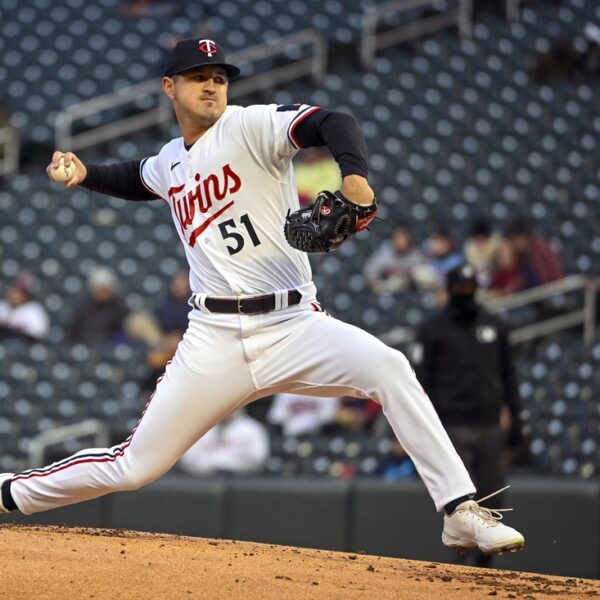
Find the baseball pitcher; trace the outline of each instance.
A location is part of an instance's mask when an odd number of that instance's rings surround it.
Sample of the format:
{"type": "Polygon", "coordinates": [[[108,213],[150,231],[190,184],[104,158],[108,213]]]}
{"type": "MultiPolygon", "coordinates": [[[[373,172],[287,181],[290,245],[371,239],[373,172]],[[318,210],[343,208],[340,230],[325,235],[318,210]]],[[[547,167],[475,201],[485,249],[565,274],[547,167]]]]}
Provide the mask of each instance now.
{"type": "Polygon", "coordinates": [[[489,554],[522,548],[524,536],[500,522],[501,514],[474,501],[475,487],[406,358],[366,332],[331,317],[318,303],[307,253],[331,251],[370,223],[378,210],[375,195],[367,180],[367,147],[355,119],[345,114],[305,104],[229,106],[227,102],[228,83],[240,70],[227,62],[220,44],[212,40],[187,39],[176,44],[161,84],[172,103],[182,136],[167,143],[157,155],[135,161],[103,166],[85,164],[71,152],[55,152],[47,170],[50,177],[61,165],[70,178],[64,183],[67,188],[78,186],[131,201],[162,201],[167,204],[190,266],[191,306],[188,328],[134,431],[123,443],[111,448],[88,449],[48,466],[2,476],[1,511],[19,510],[26,515],[98,497],[114,491],[137,489],[161,476],[206,432],[232,412],[257,399],[280,392],[329,397],[346,395],[379,401],[397,437],[413,461],[438,511],[445,512],[442,543],[457,549],[476,547],[489,554]],[[342,189],[321,192],[311,207],[300,209],[291,160],[300,148],[326,146],[341,167],[342,189]]]}

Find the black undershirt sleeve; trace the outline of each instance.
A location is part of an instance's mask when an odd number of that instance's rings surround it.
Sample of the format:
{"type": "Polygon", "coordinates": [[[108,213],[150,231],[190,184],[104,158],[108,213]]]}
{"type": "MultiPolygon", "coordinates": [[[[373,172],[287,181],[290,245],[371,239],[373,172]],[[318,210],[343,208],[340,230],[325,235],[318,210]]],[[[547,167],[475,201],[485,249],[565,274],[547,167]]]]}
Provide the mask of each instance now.
{"type": "Polygon", "coordinates": [[[160,198],[143,185],[140,173],[140,160],[106,165],[86,165],[87,173],[86,179],[80,185],[84,188],[104,194],[132,201],[140,201],[155,200],[160,198]]]}
{"type": "Polygon", "coordinates": [[[352,174],[357,174],[366,178],[368,174],[367,155],[367,147],[364,137],[356,120],[353,116],[344,113],[331,111],[321,108],[313,113],[296,125],[293,136],[300,142],[302,148],[321,146],[327,147],[340,167],[342,177],[352,174]]]}

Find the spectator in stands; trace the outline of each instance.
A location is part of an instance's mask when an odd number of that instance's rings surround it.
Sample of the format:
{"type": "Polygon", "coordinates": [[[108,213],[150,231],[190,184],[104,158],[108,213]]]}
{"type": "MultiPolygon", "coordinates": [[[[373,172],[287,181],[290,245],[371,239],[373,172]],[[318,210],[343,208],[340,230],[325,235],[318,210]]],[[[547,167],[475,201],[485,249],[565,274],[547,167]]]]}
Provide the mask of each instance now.
{"type": "Polygon", "coordinates": [[[196,475],[226,474],[239,473],[253,473],[260,472],[264,467],[270,455],[269,437],[265,427],[258,421],[247,415],[242,408],[212,428],[189,449],[182,457],[179,462],[179,466],[187,472],[196,475]]]}
{"type": "Polygon", "coordinates": [[[118,293],[119,284],[116,274],[110,269],[106,267],[97,267],[91,273],[88,279],[88,289],[86,294],[75,309],[72,319],[66,329],[66,337],[68,341],[86,343],[111,342],[119,342],[125,339],[123,331],[127,310],[123,300],[118,293]]]}
{"type": "Polygon", "coordinates": [[[444,226],[440,225],[435,229],[426,243],[427,253],[425,268],[418,270],[416,277],[419,288],[434,291],[444,291],[446,283],[446,274],[452,269],[462,263],[463,259],[461,251],[459,251],[450,231],[444,226]]]}
{"type": "Polygon", "coordinates": [[[153,350],[161,348],[164,342],[165,333],[161,328],[153,312],[145,309],[133,312],[128,314],[124,322],[124,327],[125,333],[128,339],[141,342],[153,350]]]}
{"type": "Polygon", "coordinates": [[[267,415],[268,422],[275,426],[280,427],[284,436],[300,436],[298,435],[338,432],[342,430],[369,430],[377,416],[381,411],[381,406],[371,400],[348,397],[320,397],[283,393],[275,396],[267,415]]]}
{"type": "Polygon", "coordinates": [[[33,299],[37,288],[37,283],[33,277],[27,273],[21,272],[9,286],[4,300],[0,300],[0,338],[15,337],[31,340],[41,340],[47,337],[49,330],[49,317],[44,307],[38,302],[33,299]]]}
{"type": "Polygon", "coordinates": [[[525,281],[522,275],[516,252],[510,241],[506,240],[502,240],[499,246],[496,256],[495,264],[490,283],[490,294],[494,297],[504,296],[525,289],[525,281]]]}
{"type": "Polygon", "coordinates": [[[398,441],[393,431],[380,406],[373,402],[377,409],[367,408],[373,411],[372,416],[368,428],[369,439],[377,443],[378,452],[381,456],[377,469],[374,474],[382,478],[383,480],[390,481],[415,477],[417,476],[417,472],[412,461],[402,446],[398,441]]]}
{"type": "Polygon", "coordinates": [[[497,233],[493,232],[488,220],[482,218],[473,222],[470,235],[466,241],[463,250],[465,260],[475,268],[479,284],[481,288],[486,289],[490,287],[492,277],[495,267],[496,259],[502,240],[501,236],[497,233]]]}
{"type": "Polygon", "coordinates": [[[391,238],[384,241],[366,262],[363,270],[365,278],[375,293],[391,293],[400,292],[414,286],[413,273],[424,261],[423,253],[413,246],[411,233],[409,227],[403,224],[397,224],[394,229],[391,238]]]}
{"type": "MultiPolygon", "coordinates": [[[[147,310],[136,311],[128,315],[125,322],[125,328],[127,335],[130,339],[141,341],[152,349],[149,360],[153,366],[156,361],[151,357],[163,355],[165,346],[168,352],[174,338],[180,339],[187,328],[188,314],[191,308],[187,302],[191,294],[187,272],[182,271],[176,274],[169,283],[169,289],[166,297],[153,313],[147,310]]],[[[171,359],[172,354],[167,358],[171,359]]]]}
{"type": "Polygon", "coordinates": [[[380,409],[375,415],[370,428],[369,435],[372,440],[377,440],[379,452],[389,445],[389,450],[380,461],[376,473],[381,478],[388,481],[417,477],[417,472],[412,461],[396,437],[390,425],[382,411],[380,409]]]}
{"type": "Polygon", "coordinates": [[[507,236],[515,253],[523,283],[523,289],[555,281],[564,277],[564,272],[557,253],[549,242],[541,237],[534,235],[530,222],[523,218],[517,218],[508,227],[507,236]]]}
{"type": "Polygon", "coordinates": [[[391,446],[391,451],[381,463],[378,472],[381,478],[385,481],[394,481],[396,480],[417,477],[417,472],[412,461],[408,456],[406,452],[394,435],[390,440],[391,446]]]}
{"type": "Polygon", "coordinates": [[[306,434],[319,433],[323,427],[335,423],[341,399],[337,397],[327,398],[286,393],[276,394],[267,415],[268,422],[281,428],[284,436],[296,436],[306,434]]]}
{"type": "MultiPolygon", "coordinates": [[[[470,473],[480,495],[484,496],[502,487],[505,479],[506,441],[514,444],[519,441],[520,431],[519,402],[512,353],[508,339],[508,331],[504,323],[477,304],[475,296],[478,286],[475,270],[472,266],[465,264],[450,271],[447,280],[449,301],[443,309],[422,325],[418,332],[413,352],[413,360],[418,378],[432,401],[448,434],[470,473]]],[[[478,552],[476,559],[477,566],[486,566],[490,564],[489,558],[478,552]]]]}
{"type": "Polygon", "coordinates": [[[167,364],[173,357],[179,343],[183,336],[183,332],[176,329],[164,333],[157,345],[151,348],[146,359],[146,363],[150,370],[149,375],[141,383],[141,391],[145,394],[150,393],[155,389],[158,378],[163,375],[167,364]]]}
{"type": "Polygon", "coordinates": [[[181,271],[174,276],[170,282],[167,296],[157,308],[155,312],[156,318],[160,327],[164,332],[178,330],[183,333],[187,329],[188,321],[188,314],[191,309],[188,300],[191,294],[187,272],[181,271]]]}
{"type": "Polygon", "coordinates": [[[294,163],[294,167],[296,182],[300,203],[304,205],[312,203],[315,199],[318,193],[323,190],[335,190],[340,188],[341,182],[341,175],[337,164],[326,149],[318,147],[307,149],[301,152],[294,163]]]}
{"type": "Polygon", "coordinates": [[[375,421],[381,413],[381,405],[371,400],[346,396],[341,398],[336,417],[336,422],[339,427],[346,430],[363,431],[370,431],[375,421]]]}
{"type": "Polygon", "coordinates": [[[595,23],[587,23],[581,36],[571,37],[563,36],[552,41],[548,49],[537,53],[532,58],[531,76],[534,82],[540,85],[563,81],[569,81],[575,83],[589,80],[600,76],[600,29],[595,23]]]}
{"type": "Polygon", "coordinates": [[[549,49],[536,53],[532,58],[531,78],[536,84],[541,85],[547,84],[558,81],[573,81],[579,78],[583,68],[583,56],[575,47],[572,40],[566,37],[562,37],[552,42],[549,49]]]}
{"type": "Polygon", "coordinates": [[[584,72],[592,77],[600,76],[600,26],[593,23],[587,23],[584,30],[584,33],[587,45],[584,58],[583,65],[584,72]]]}

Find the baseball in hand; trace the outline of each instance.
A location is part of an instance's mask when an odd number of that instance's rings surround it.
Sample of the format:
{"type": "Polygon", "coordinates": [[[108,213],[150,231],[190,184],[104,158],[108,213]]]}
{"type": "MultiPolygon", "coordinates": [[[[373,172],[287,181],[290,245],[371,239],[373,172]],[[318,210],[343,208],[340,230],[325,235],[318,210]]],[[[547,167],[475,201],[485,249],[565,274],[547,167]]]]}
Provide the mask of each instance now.
{"type": "Polygon", "coordinates": [[[75,175],[77,168],[74,162],[71,162],[67,167],[64,162],[64,158],[60,158],[59,165],[57,168],[50,168],[50,176],[54,181],[61,182],[67,182],[75,175]]]}

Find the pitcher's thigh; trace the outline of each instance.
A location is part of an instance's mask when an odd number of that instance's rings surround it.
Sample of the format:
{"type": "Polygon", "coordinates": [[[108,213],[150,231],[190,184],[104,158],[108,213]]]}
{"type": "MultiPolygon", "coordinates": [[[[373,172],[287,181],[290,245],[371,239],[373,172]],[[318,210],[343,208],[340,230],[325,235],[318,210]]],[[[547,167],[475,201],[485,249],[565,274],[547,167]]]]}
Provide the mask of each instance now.
{"type": "Polygon", "coordinates": [[[168,366],[165,374],[148,404],[140,421],[133,433],[128,451],[129,458],[140,471],[164,472],[174,464],[186,450],[211,428],[242,404],[254,390],[251,377],[232,372],[231,377],[217,379],[191,370],[186,366],[174,362],[168,366]]]}
{"type": "Polygon", "coordinates": [[[400,380],[407,377],[415,378],[411,368],[403,354],[387,346],[377,338],[361,329],[320,313],[311,318],[300,333],[289,338],[284,354],[277,359],[284,363],[287,370],[287,381],[305,382],[310,385],[337,386],[351,394],[363,395],[379,400],[381,388],[394,380],[400,380]]]}

